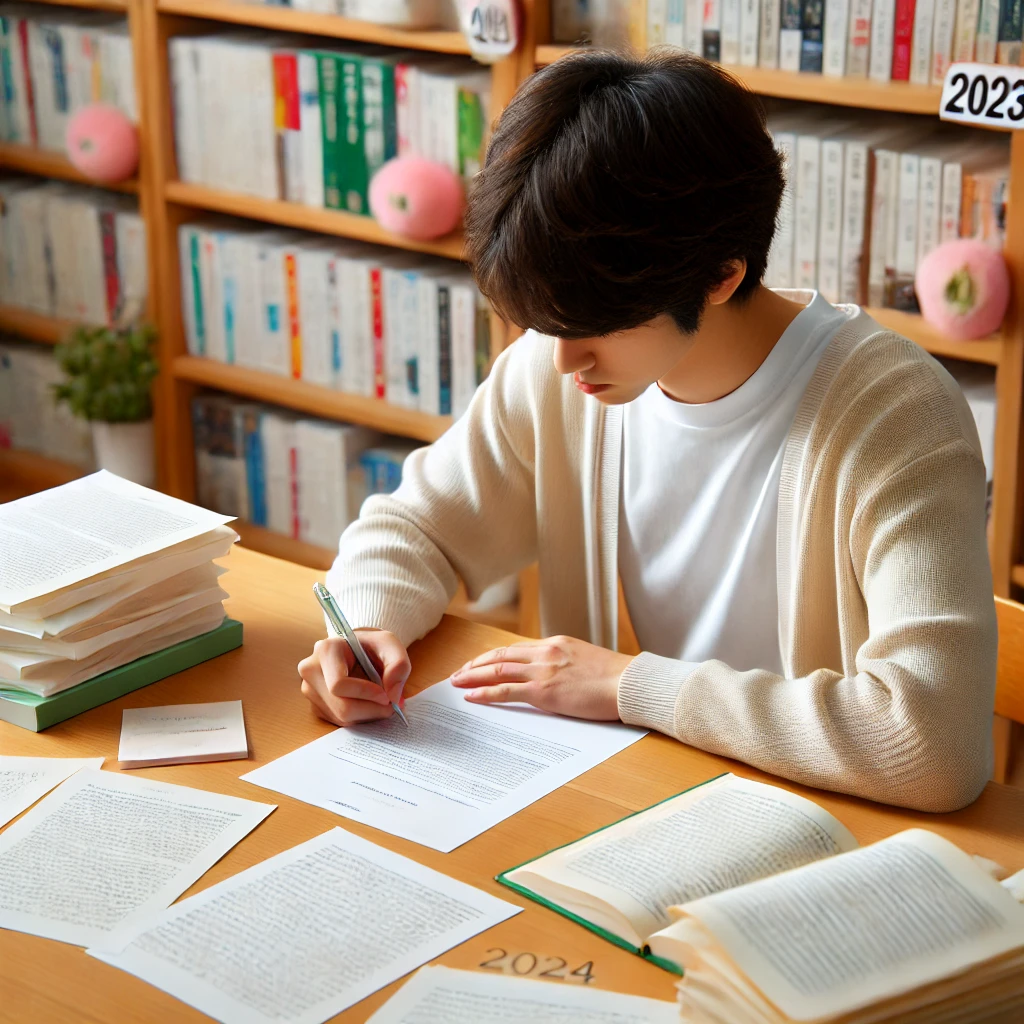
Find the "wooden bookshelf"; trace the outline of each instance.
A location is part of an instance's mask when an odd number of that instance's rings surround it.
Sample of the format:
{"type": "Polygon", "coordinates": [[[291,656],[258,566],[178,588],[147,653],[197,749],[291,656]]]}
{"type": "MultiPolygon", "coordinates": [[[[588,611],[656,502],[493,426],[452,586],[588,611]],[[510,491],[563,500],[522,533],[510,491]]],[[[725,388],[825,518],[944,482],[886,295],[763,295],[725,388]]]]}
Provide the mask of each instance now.
{"type": "Polygon", "coordinates": [[[865,310],[883,326],[914,341],[935,356],[999,366],[1005,352],[1006,340],[1000,335],[973,341],[957,341],[947,337],[928,324],[920,315],[891,309],[870,307],[865,310]]]}
{"type": "Polygon", "coordinates": [[[362,425],[384,432],[427,442],[435,440],[451,425],[451,417],[433,415],[399,407],[378,399],[344,393],[303,381],[194,356],[180,356],[173,361],[172,372],[178,380],[206,386],[232,394],[280,406],[313,416],[362,425]]]}
{"type": "Polygon", "coordinates": [[[33,0],[37,2],[53,6],[70,7],[91,10],[127,13],[130,0],[33,0]]]}
{"type": "Polygon", "coordinates": [[[339,16],[298,11],[283,7],[235,2],[231,0],[157,0],[157,9],[162,14],[184,16],[275,31],[319,35],[348,40],[373,43],[403,49],[414,49],[454,55],[468,55],[470,51],[464,36],[459,31],[419,30],[405,30],[339,16]]]}
{"type": "Polygon", "coordinates": [[[14,335],[44,344],[56,344],[65,339],[74,326],[72,322],[39,314],[30,310],[0,304],[0,332],[14,335]]]}
{"type": "Polygon", "coordinates": [[[268,200],[171,180],[164,189],[167,201],[200,210],[232,215],[288,227],[326,234],[459,260],[463,250],[463,239],[459,233],[435,241],[421,242],[394,235],[383,228],[371,217],[277,200],[268,200]]]}
{"type": "Polygon", "coordinates": [[[22,172],[48,178],[94,186],[124,193],[138,193],[138,181],[133,179],[125,182],[109,184],[98,183],[78,171],[63,153],[39,149],[35,147],[4,142],[0,146],[0,168],[22,172]]]}

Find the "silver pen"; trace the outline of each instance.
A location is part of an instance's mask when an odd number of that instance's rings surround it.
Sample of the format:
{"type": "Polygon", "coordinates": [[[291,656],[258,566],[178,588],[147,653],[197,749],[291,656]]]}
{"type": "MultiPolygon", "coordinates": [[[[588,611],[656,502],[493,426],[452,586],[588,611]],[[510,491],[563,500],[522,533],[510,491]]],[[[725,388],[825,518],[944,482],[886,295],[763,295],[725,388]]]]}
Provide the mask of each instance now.
{"type": "MultiPolygon", "coordinates": [[[[360,666],[369,680],[384,689],[382,679],[340,609],[333,595],[321,584],[317,581],[313,587],[314,594],[327,617],[337,634],[345,639],[360,666]]],[[[401,708],[392,700],[391,705],[394,711],[404,724],[408,727],[408,722],[401,708]]]]}

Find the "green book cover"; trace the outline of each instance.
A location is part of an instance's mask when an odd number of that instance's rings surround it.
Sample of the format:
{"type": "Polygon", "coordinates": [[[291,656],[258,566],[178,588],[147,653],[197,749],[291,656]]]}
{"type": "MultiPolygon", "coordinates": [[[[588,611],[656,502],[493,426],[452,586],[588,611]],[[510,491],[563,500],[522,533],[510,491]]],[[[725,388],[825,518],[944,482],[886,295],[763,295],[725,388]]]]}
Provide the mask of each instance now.
{"type": "Polygon", "coordinates": [[[200,262],[201,242],[198,229],[191,229],[189,235],[189,261],[192,286],[193,308],[195,324],[195,331],[199,355],[206,355],[206,336],[202,284],[202,278],[200,262]]]}
{"type": "Polygon", "coordinates": [[[363,56],[356,54],[341,54],[339,120],[342,208],[353,214],[368,214],[368,177],[364,138],[364,124],[362,74],[363,56]]]}
{"type": "Polygon", "coordinates": [[[649,807],[628,815],[570,843],[563,844],[527,861],[508,869],[495,877],[497,882],[577,923],[615,945],[637,955],[674,974],[682,975],[682,969],[674,962],[657,956],[645,948],[638,948],[623,938],[561,906],[525,886],[510,879],[509,874],[557,851],[573,845],[631,818],[644,813],[683,794],[699,788],[729,773],[722,773],[668,797],[649,807]]]}
{"type": "Polygon", "coordinates": [[[459,173],[465,178],[471,178],[481,170],[484,153],[483,146],[486,123],[485,101],[479,92],[459,85],[457,92],[457,138],[459,173]]]}
{"type": "Polygon", "coordinates": [[[339,116],[340,82],[340,55],[327,52],[316,52],[321,113],[321,122],[324,198],[325,207],[332,209],[343,209],[341,181],[341,141],[339,135],[341,120],[339,116]]]}
{"type": "Polygon", "coordinates": [[[367,57],[362,58],[361,73],[364,143],[367,183],[384,163],[397,155],[397,127],[395,66],[402,57],[393,55],[367,57]]]}
{"type": "Polygon", "coordinates": [[[243,638],[242,623],[226,617],[222,624],[213,630],[136,660],[48,697],[10,690],[0,690],[0,720],[37,732],[140,688],[187,669],[241,646],[243,638]]]}

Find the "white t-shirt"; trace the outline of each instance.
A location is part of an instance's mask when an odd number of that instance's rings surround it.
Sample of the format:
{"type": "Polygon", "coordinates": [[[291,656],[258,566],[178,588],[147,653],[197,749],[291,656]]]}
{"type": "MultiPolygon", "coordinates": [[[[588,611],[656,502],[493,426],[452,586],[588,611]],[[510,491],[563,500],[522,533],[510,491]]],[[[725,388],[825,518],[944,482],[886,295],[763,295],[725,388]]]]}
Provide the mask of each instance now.
{"type": "Polygon", "coordinates": [[[812,291],[791,295],[807,302],[754,374],[735,391],[714,402],[696,405],[673,401],[655,384],[625,408],[619,542],[619,566],[627,607],[642,650],[692,663],[715,658],[738,670],[767,669],[782,673],[778,631],[776,540],[779,483],[786,440],[800,402],[820,356],[848,315],[812,291]]]}

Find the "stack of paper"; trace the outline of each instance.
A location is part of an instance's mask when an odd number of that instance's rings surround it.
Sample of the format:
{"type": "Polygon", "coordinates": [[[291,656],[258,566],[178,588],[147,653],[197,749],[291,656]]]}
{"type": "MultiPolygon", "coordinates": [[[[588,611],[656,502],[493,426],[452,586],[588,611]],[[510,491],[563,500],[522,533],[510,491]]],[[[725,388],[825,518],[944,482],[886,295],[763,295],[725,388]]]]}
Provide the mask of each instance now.
{"type": "Polygon", "coordinates": [[[137,659],[214,630],[225,620],[219,576],[225,571],[212,562],[227,553],[237,538],[226,517],[144,488],[104,471],[0,506],[0,690],[48,697],[137,659]]]}

